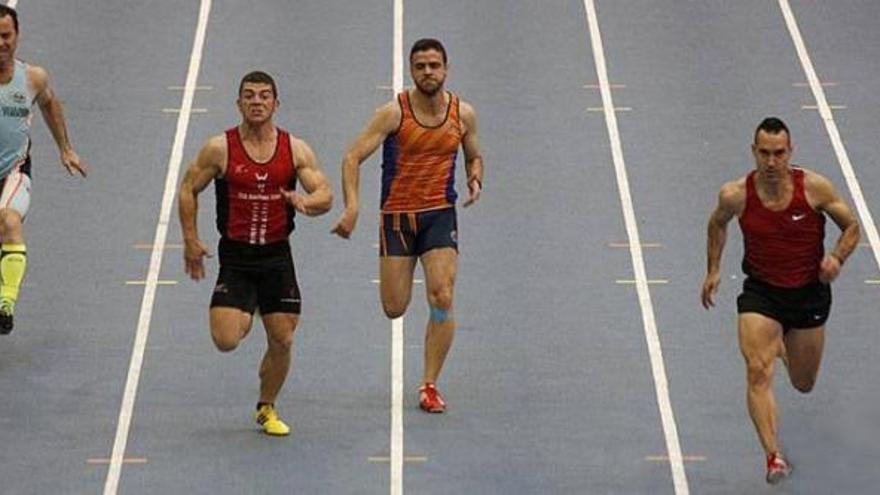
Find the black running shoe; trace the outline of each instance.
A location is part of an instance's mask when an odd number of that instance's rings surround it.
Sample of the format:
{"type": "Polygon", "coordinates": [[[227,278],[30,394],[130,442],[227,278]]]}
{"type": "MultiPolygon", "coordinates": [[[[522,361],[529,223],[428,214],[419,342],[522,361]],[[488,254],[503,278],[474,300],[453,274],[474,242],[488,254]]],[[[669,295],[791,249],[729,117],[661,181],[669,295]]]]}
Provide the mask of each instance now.
{"type": "Polygon", "coordinates": [[[14,324],[13,321],[13,310],[14,306],[7,300],[0,300],[0,334],[9,334],[13,329],[14,324]]]}

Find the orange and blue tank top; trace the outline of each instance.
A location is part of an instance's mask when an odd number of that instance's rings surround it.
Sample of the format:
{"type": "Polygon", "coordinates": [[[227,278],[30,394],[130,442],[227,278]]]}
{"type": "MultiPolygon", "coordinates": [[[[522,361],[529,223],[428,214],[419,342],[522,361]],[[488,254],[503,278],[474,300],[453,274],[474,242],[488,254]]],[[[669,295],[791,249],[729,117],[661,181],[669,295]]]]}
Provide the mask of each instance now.
{"type": "Polygon", "coordinates": [[[418,212],[453,207],[457,197],[454,187],[455,179],[455,164],[463,133],[460,117],[459,98],[450,92],[445,120],[437,126],[426,126],[419,122],[414,113],[408,92],[404,91],[397,96],[401,111],[401,120],[397,131],[387,137],[383,144],[381,212],[418,212]]]}

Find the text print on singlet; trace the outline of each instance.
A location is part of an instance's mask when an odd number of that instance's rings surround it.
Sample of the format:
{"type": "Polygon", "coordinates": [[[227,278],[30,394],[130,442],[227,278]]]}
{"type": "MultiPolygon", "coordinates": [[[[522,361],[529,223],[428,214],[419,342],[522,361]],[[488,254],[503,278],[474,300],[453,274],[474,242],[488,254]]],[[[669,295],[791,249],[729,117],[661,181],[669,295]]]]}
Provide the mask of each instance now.
{"type": "Polygon", "coordinates": [[[228,153],[227,168],[225,176],[215,180],[217,203],[217,227],[223,237],[231,240],[261,245],[286,240],[294,228],[294,210],[280,193],[281,186],[292,191],[296,186],[295,164],[291,153],[289,133],[278,128],[275,153],[269,161],[262,163],[253,160],[246,152],[237,127],[226,131],[228,153]]]}
{"type": "Polygon", "coordinates": [[[791,288],[803,286],[818,280],[819,265],[824,254],[824,236],[825,216],[812,208],[806,197],[804,182],[806,173],[801,168],[792,168],[791,173],[793,188],[791,201],[785,209],[778,211],[770,210],[763,205],[757,193],[755,182],[755,172],[750,173],[746,180],[746,206],[739,219],[744,241],[743,271],[748,275],[775,286],[791,288]]]}
{"type": "Polygon", "coordinates": [[[27,79],[27,63],[15,59],[12,79],[7,84],[0,84],[0,178],[4,177],[10,173],[13,169],[26,161],[30,145],[30,129],[32,121],[32,114],[31,110],[35,96],[29,86],[27,79]]]}
{"type": "Polygon", "coordinates": [[[436,126],[425,126],[418,121],[414,113],[408,91],[404,91],[397,96],[401,111],[401,121],[397,132],[388,136],[383,144],[382,185],[381,208],[383,212],[415,212],[446,208],[454,205],[457,197],[454,187],[455,177],[455,164],[463,133],[460,117],[459,97],[449,91],[446,116],[443,122],[436,126]]]}

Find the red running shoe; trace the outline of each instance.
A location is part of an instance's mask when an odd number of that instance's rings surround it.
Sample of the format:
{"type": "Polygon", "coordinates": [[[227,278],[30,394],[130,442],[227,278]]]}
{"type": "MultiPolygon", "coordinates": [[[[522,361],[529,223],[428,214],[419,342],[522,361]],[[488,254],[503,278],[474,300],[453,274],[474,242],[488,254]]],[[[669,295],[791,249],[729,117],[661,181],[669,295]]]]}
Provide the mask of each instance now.
{"type": "Polygon", "coordinates": [[[442,397],[442,396],[433,383],[423,384],[419,389],[419,405],[422,410],[431,413],[443,413],[446,408],[446,404],[442,397]]]}
{"type": "Polygon", "coordinates": [[[777,484],[790,475],[793,469],[791,465],[778,453],[772,453],[767,456],[767,470],[766,481],[770,484],[777,484]]]}

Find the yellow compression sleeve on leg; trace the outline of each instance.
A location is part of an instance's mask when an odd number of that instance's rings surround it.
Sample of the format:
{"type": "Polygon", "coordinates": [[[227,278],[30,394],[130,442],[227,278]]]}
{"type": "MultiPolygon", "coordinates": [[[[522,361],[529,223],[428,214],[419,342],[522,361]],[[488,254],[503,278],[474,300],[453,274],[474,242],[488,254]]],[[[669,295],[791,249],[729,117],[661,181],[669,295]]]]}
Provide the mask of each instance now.
{"type": "Polygon", "coordinates": [[[0,280],[2,284],[0,286],[0,298],[16,301],[25,275],[27,262],[26,249],[25,244],[15,244],[3,243],[0,247],[0,280]]]}

